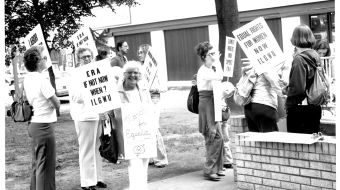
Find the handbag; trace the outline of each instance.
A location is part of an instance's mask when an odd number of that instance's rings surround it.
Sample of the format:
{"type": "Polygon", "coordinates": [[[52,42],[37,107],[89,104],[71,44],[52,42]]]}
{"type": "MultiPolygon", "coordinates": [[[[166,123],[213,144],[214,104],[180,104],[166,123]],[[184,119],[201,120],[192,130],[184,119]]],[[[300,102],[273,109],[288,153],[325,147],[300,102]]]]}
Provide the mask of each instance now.
{"type": "Polygon", "coordinates": [[[244,106],[248,104],[250,102],[251,98],[251,92],[257,79],[257,75],[255,73],[254,69],[251,69],[250,71],[244,72],[238,83],[236,84],[236,88],[234,93],[234,97],[233,97],[236,104],[240,106],[244,106]]]}
{"type": "Polygon", "coordinates": [[[199,110],[198,112],[199,97],[199,93],[198,90],[197,85],[193,85],[191,88],[187,101],[187,107],[190,112],[198,114],[199,110]]]}
{"type": "Polygon", "coordinates": [[[100,137],[99,136],[101,144],[99,148],[100,155],[107,160],[112,163],[117,163],[118,159],[118,148],[117,133],[116,129],[112,128],[111,122],[111,118],[110,116],[110,120],[107,124],[105,121],[101,120],[102,133],[100,137]],[[108,128],[110,129],[108,129],[110,132],[108,134],[103,132],[108,128]]]}
{"type": "Polygon", "coordinates": [[[14,101],[11,106],[11,116],[14,122],[25,122],[30,121],[32,116],[33,116],[33,107],[29,104],[27,100],[24,100],[23,96],[24,88],[24,83],[22,83],[22,86],[20,90],[20,96],[18,101],[14,101]]]}

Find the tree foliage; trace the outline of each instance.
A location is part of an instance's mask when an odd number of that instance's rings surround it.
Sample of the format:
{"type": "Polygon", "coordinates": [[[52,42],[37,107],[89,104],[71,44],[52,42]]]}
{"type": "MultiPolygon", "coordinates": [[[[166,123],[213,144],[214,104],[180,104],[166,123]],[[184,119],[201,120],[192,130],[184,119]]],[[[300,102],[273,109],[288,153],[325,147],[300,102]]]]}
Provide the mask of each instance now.
{"type": "MultiPolygon", "coordinates": [[[[96,6],[109,7],[114,11],[115,10],[111,3],[114,3],[118,6],[123,5],[134,6],[138,4],[135,0],[68,0],[5,0],[5,30],[6,40],[5,38],[6,45],[14,44],[18,44],[20,38],[25,36],[38,24],[40,24],[46,41],[52,42],[51,44],[47,43],[47,46],[52,44],[57,47],[65,47],[63,41],[70,38],[81,26],[81,17],[95,16],[91,13],[91,9],[96,6]],[[51,31],[55,32],[55,36],[48,36],[51,31]]],[[[66,46],[71,45],[71,42],[67,42],[66,46]]]]}

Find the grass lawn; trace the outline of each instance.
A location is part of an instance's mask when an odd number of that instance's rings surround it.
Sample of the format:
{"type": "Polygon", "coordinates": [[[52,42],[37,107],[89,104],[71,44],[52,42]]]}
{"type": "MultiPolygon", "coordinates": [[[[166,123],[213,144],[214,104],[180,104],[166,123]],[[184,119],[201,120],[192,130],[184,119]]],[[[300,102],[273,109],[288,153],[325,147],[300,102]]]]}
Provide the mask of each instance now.
{"type": "MultiPolygon", "coordinates": [[[[161,127],[160,129],[163,136],[168,156],[169,166],[162,168],[157,168],[149,165],[148,174],[148,178],[149,182],[157,181],[168,178],[203,169],[203,164],[205,159],[204,154],[205,150],[203,136],[198,131],[198,115],[188,112],[184,112],[163,111],[160,119],[161,127]]],[[[5,181],[6,189],[17,190],[29,189],[30,179],[31,157],[31,139],[28,134],[27,127],[27,123],[14,123],[10,118],[6,116],[5,121],[5,151],[5,160],[6,164],[5,173],[6,178],[5,181]]],[[[78,156],[78,143],[73,121],[69,113],[61,113],[55,126],[57,152],[56,183],[57,189],[62,190],[80,190],[80,182],[78,156]]],[[[108,184],[108,189],[112,189],[119,190],[128,187],[128,181],[127,162],[123,162],[119,165],[112,164],[105,161],[103,163],[103,170],[104,182],[108,184]]]]}

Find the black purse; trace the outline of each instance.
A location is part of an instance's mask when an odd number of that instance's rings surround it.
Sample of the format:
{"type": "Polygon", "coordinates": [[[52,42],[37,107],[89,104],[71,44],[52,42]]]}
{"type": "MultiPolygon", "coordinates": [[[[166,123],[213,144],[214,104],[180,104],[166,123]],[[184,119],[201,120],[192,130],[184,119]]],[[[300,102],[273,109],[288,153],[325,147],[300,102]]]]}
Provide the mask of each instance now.
{"type": "Polygon", "coordinates": [[[193,85],[191,88],[187,101],[187,107],[189,111],[193,113],[198,114],[199,110],[198,112],[199,97],[199,93],[198,90],[197,85],[193,85]]]}
{"type": "Polygon", "coordinates": [[[14,122],[25,122],[30,121],[32,116],[33,116],[33,107],[29,104],[27,100],[24,100],[23,94],[24,92],[24,83],[22,83],[22,86],[20,90],[20,96],[18,101],[14,101],[11,106],[10,112],[11,114],[11,116],[14,122]]]}
{"type": "Polygon", "coordinates": [[[107,160],[112,163],[117,163],[118,159],[118,150],[117,131],[112,126],[111,117],[110,120],[110,126],[106,126],[105,121],[100,121],[102,125],[102,133],[100,137],[99,136],[101,144],[99,148],[100,155],[107,160]],[[112,136],[106,135],[104,133],[104,127],[110,127],[111,130],[110,135],[112,136]]]}

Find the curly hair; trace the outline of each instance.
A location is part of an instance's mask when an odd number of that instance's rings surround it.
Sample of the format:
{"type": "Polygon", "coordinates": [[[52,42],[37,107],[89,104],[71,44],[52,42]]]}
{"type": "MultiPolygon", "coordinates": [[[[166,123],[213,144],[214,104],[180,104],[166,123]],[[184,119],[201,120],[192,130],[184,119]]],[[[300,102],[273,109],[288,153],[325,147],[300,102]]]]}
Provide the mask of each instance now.
{"type": "Polygon", "coordinates": [[[23,61],[26,68],[29,72],[33,72],[38,70],[38,64],[42,58],[42,53],[45,49],[44,46],[32,46],[32,47],[25,51],[23,61]]]}
{"type": "Polygon", "coordinates": [[[300,48],[312,48],[314,45],[316,40],[310,28],[306,25],[298,25],[294,30],[292,36],[290,40],[292,44],[293,45],[300,48]]]}
{"type": "Polygon", "coordinates": [[[330,56],[331,54],[331,50],[329,44],[326,40],[317,40],[314,46],[313,45],[313,49],[317,51],[317,50],[322,49],[326,49],[327,51],[325,55],[326,56],[330,56]]]}
{"type": "Polygon", "coordinates": [[[207,52],[213,48],[213,46],[207,41],[200,43],[196,46],[195,45],[195,50],[197,54],[197,56],[198,54],[203,62],[206,57],[207,52]]]}

